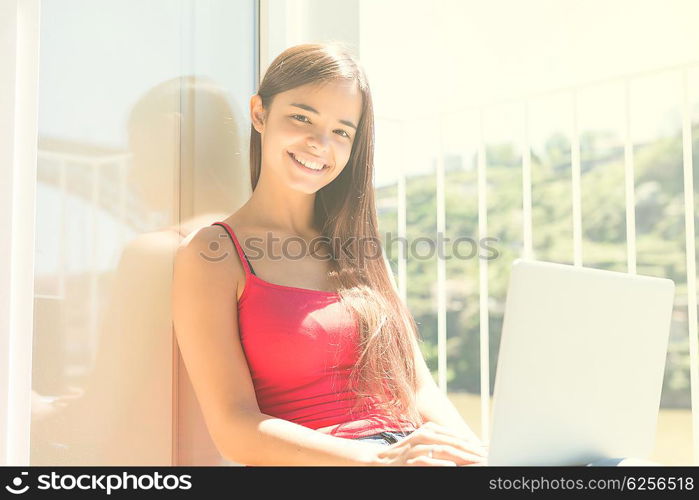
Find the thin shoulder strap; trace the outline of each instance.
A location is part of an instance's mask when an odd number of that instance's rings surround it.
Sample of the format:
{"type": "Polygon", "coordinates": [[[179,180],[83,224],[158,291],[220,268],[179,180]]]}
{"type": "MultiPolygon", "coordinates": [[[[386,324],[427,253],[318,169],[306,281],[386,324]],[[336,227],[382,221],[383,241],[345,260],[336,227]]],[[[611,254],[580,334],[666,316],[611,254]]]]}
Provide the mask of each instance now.
{"type": "Polygon", "coordinates": [[[219,225],[223,227],[226,231],[232,240],[237,251],[241,261],[243,264],[246,274],[250,273],[254,275],[255,273],[236,236],[231,227],[227,223],[223,222],[216,222],[211,225],[219,225]]]}

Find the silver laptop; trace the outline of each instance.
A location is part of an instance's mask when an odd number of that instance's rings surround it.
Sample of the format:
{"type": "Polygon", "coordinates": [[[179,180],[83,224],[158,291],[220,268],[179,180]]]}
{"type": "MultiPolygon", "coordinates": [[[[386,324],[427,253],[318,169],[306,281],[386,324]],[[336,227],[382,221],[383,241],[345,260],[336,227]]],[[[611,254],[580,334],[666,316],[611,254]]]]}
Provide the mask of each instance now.
{"type": "Polygon", "coordinates": [[[518,259],[512,264],[496,373],[490,427],[488,465],[584,465],[608,458],[630,457],[648,459],[653,450],[673,305],[675,287],[672,280],[540,261],[518,259]]]}

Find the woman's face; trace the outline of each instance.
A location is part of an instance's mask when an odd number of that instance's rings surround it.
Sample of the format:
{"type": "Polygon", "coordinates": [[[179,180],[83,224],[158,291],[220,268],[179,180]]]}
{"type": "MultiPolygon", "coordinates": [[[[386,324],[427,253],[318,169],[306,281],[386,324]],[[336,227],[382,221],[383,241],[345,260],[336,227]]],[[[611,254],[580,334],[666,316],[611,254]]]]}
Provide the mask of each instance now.
{"type": "Polygon", "coordinates": [[[361,116],[362,96],[354,81],[332,81],[321,85],[310,84],[295,88],[275,95],[264,117],[261,100],[257,94],[251,98],[252,123],[261,134],[262,144],[262,175],[282,181],[291,188],[309,194],[314,193],[335,179],[347,165],[355,138],[358,124],[361,116]]]}

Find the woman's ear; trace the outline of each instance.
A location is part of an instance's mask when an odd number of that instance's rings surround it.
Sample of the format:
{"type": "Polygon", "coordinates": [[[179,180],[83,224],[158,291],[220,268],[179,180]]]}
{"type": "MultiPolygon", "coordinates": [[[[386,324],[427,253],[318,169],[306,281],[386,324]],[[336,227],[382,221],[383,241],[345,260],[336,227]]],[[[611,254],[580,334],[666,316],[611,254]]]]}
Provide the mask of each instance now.
{"type": "Polygon", "coordinates": [[[261,98],[257,93],[251,97],[250,104],[251,121],[258,133],[262,133],[266,116],[265,110],[262,104],[261,98]]]}

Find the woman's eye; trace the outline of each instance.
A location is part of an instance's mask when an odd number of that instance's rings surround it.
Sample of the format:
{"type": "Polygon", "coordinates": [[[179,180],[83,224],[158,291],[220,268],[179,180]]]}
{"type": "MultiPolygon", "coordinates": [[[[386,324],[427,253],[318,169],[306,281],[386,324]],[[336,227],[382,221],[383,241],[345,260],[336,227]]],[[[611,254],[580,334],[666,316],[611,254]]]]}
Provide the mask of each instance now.
{"type": "MultiPolygon", "coordinates": [[[[290,117],[298,121],[305,123],[311,123],[305,115],[295,114],[294,114],[290,117]]],[[[346,138],[351,139],[350,135],[344,130],[340,129],[337,129],[336,132],[339,132],[341,136],[346,138]]]]}

